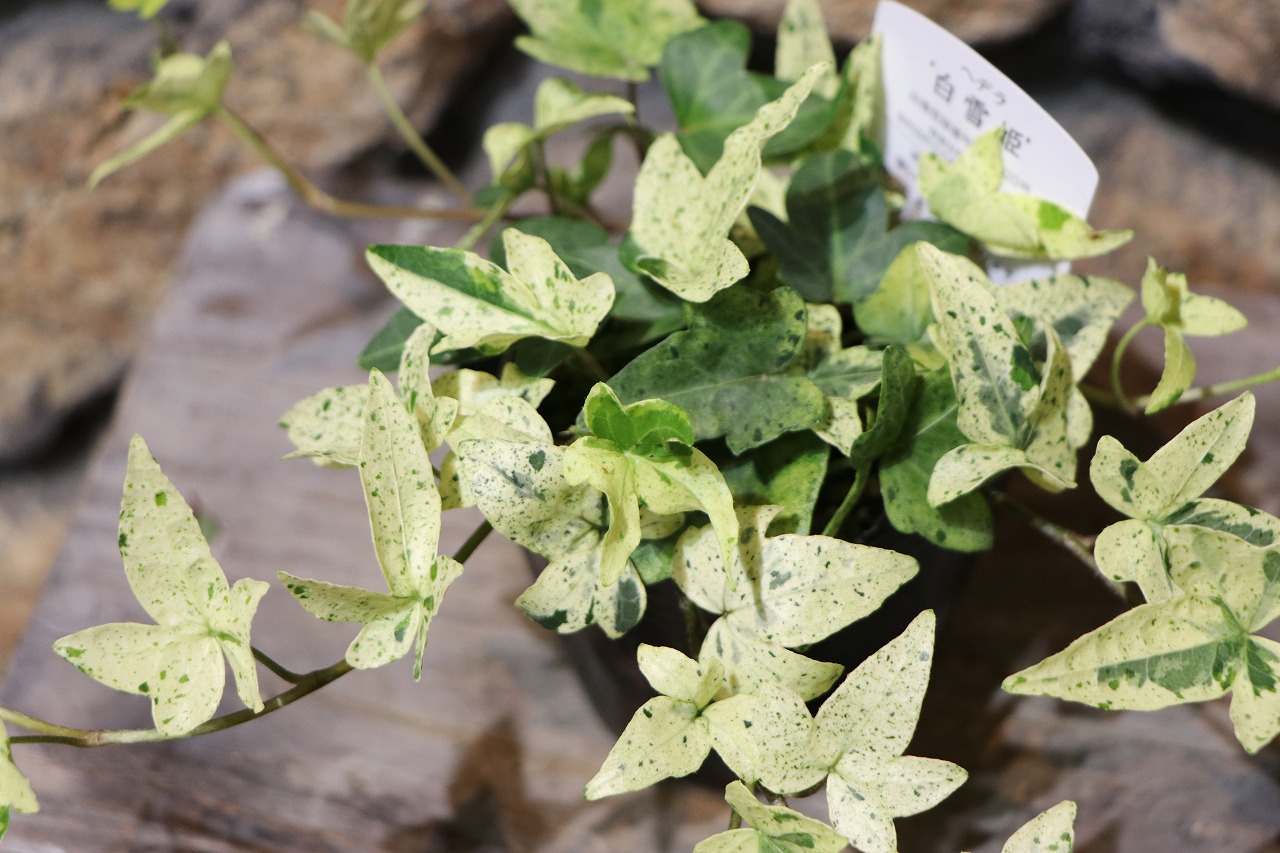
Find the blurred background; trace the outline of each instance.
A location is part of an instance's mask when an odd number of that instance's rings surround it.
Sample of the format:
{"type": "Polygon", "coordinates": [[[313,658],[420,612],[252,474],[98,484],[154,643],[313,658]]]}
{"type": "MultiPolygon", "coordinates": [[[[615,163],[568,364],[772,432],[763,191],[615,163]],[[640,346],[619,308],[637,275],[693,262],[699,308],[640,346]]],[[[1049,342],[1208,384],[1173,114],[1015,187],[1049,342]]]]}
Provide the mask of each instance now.
{"type": "MultiPolygon", "coordinates": [[[[155,129],[163,119],[121,111],[120,98],[149,77],[149,59],[160,38],[154,26],[86,0],[0,0],[0,591],[0,676],[22,632],[71,521],[94,453],[167,290],[190,226],[230,179],[264,164],[213,122],[197,128],[89,192],[84,185],[94,165],[155,129]]],[[[1148,256],[1188,275],[1192,288],[1225,296],[1268,329],[1280,324],[1280,75],[1280,1],[1267,0],[905,0],[979,49],[1057,117],[1096,162],[1102,178],[1089,221],[1098,227],[1136,229],[1134,243],[1112,256],[1079,266],[1137,284],[1148,256]]],[[[237,66],[225,99],[295,164],[327,187],[341,189],[373,180],[423,179],[382,117],[358,62],[296,26],[308,7],[341,18],[342,0],[172,0],[161,18],[182,49],[203,54],[222,37],[230,40],[237,66]]],[[[445,159],[464,167],[485,123],[498,118],[486,107],[515,76],[535,74],[508,46],[518,24],[503,0],[433,0],[428,10],[387,53],[382,64],[393,93],[445,159]]],[[[758,55],[767,62],[783,0],[701,0],[706,14],[741,18],[759,33],[758,55]]],[[[1270,367],[1280,351],[1273,336],[1255,336],[1214,348],[1219,378],[1270,367]]],[[[834,37],[847,48],[870,30],[872,0],[825,0],[824,9],[834,37]]],[[[1273,466],[1237,474],[1235,498],[1278,512],[1273,466]]],[[[1276,431],[1259,430],[1250,454],[1255,460],[1280,447],[1276,431]]],[[[1262,400],[1262,424],[1280,422],[1276,403],[1262,400]]],[[[1158,372],[1158,341],[1144,350],[1158,372]]],[[[473,187],[488,177],[472,168],[473,187]]]]}

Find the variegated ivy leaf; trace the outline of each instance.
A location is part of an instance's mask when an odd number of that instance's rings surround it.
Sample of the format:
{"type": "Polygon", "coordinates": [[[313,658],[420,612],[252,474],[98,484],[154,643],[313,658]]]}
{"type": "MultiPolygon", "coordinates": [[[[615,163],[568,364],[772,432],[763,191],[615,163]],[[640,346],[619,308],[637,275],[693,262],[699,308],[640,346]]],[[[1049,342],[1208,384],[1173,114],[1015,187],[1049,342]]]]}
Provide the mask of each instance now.
{"type": "MultiPolygon", "coordinates": [[[[284,459],[309,458],[319,466],[341,468],[358,464],[368,397],[368,385],[329,387],[298,402],[282,415],[279,424],[297,449],[284,459]]],[[[434,330],[424,323],[418,326],[404,343],[400,356],[398,381],[400,396],[406,407],[416,417],[425,446],[431,451],[441,444],[458,415],[459,405],[456,400],[434,394],[428,371],[430,366],[429,349],[434,337],[434,330]]]]}
{"type": "Polygon", "coordinates": [[[1076,804],[1071,801],[1064,801],[1038,815],[1015,832],[1002,848],[1002,853],[1071,853],[1074,847],[1074,822],[1076,814],[1076,804]]]}
{"type": "Polygon", "coordinates": [[[448,586],[462,572],[462,565],[449,557],[436,554],[439,537],[441,504],[430,461],[416,425],[384,376],[375,370],[371,375],[359,466],[371,523],[375,551],[389,590],[388,594],[300,578],[281,572],[279,577],[305,610],[326,621],[360,623],[361,630],[346,652],[346,661],[356,668],[374,668],[399,659],[415,646],[414,678],[419,679],[430,623],[448,586]]]}
{"type": "Polygon", "coordinates": [[[87,629],[55,641],[54,651],[86,674],[114,689],[149,697],[157,729],[167,735],[180,735],[195,728],[213,717],[223,693],[226,666],[230,665],[241,701],[256,712],[263,708],[250,641],[250,625],[259,602],[269,584],[244,578],[231,587],[212,553],[188,504],[160,468],[139,435],[131,441],[121,514],[118,544],[131,590],[157,624],[113,623],[87,629]]]}
{"type": "Polygon", "coordinates": [[[501,184],[513,162],[520,168],[518,161],[530,144],[542,142],[559,132],[579,122],[602,115],[629,115],[634,112],[634,106],[625,99],[611,95],[588,93],[573,83],[559,78],[550,78],[541,83],[535,96],[533,126],[512,122],[495,124],[486,131],[482,145],[489,160],[494,182],[501,184]]]}
{"type": "Polygon", "coordinates": [[[839,86],[839,80],[835,72],[835,56],[830,37],[823,18],[822,10],[817,0],[789,0],[778,25],[774,72],[777,78],[789,83],[798,80],[812,66],[821,65],[825,70],[814,86],[814,91],[826,98],[834,97],[839,86]]]}
{"type": "Polygon", "coordinates": [[[820,65],[810,69],[779,98],[761,107],[750,122],[732,132],[724,142],[723,154],[704,178],[672,134],[661,135],[649,148],[636,180],[631,237],[641,249],[635,264],[657,282],[687,301],[702,302],[747,275],[750,264],[727,236],[751,196],[761,170],[761,147],[788,125],[824,70],[820,65]]]}
{"type": "MultiPolygon", "coordinates": [[[[499,396],[485,402],[470,415],[459,416],[444,439],[451,449],[466,441],[480,439],[491,439],[511,441],[532,441],[549,444],[554,440],[550,428],[535,408],[519,396],[499,396]]],[[[453,509],[475,505],[475,497],[469,490],[467,477],[461,468],[464,464],[452,450],[440,463],[440,490],[444,508],[453,509]]]]}
{"type": "Polygon", "coordinates": [[[664,47],[673,36],[701,25],[703,20],[690,0],[512,0],[511,6],[530,28],[532,35],[517,37],[516,46],[539,61],[592,76],[637,81],[648,80],[648,69],[659,62],[664,47]]]}
{"type": "Polygon", "coordinates": [[[609,275],[599,272],[579,281],[543,239],[509,228],[503,234],[509,272],[469,251],[428,247],[371,246],[366,255],[371,267],[404,304],[444,334],[431,353],[474,347],[489,355],[500,353],[517,340],[531,336],[582,347],[591,338],[613,304],[614,290],[609,275]]]}
{"type": "Polygon", "coordinates": [[[1141,323],[1162,327],[1165,338],[1165,359],[1162,375],[1146,409],[1148,415],[1174,403],[1193,382],[1196,368],[1195,359],[1184,341],[1185,336],[1211,337],[1224,335],[1239,330],[1247,324],[1245,316],[1222,299],[1190,293],[1185,275],[1158,266],[1153,259],[1149,259],[1141,285],[1141,297],[1146,316],[1141,323]]]}
{"type": "Polygon", "coordinates": [[[405,30],[427,5],[426,0],[348,0],[342,26],[321,12],[310,10],[303,21],[303,26],[351,52],[365,64],[373,63],[381,50],[405,30]]]}
{"type": "Polygon", "coordinates": [[[1280,694],[1277,689],[1280,644],[1254,634],[1280,615],[1280,549],[1256,547],[1228,533],[1198,527],[1177,526],[1166,529],[1173,583],[1185,594],[1135,608],[1070,644],[1065,650],[1005,680],[1004,687],[1008,692],[1056,696],[1108,709],[1152,710],[1175,704],[1212,699],[1230,690],[1233,694],[1231,714],[1238,740],[1253,753],[1280,733],[1280,694]]]}
{"type": "Polygon", "coordinates": [[[741,781],[735,780],[726,787],[725,799],[745,823],[745,827],[718,834],[699,843],[694,849],[694,853],[839,853],[847,848],[847,841],[826,824],[787,808],[762,804],[741,781]]]}
{"type": "Polygon", "coordinates": [[[1191,423],[1145,462],[1139,460],[1110,435],[1100,439],[1090,467],[1090,478],[1099,497],[1132,520],[1113,524],[1101,533],[1096,549],[1100,569],[1113,579],[1137,582],[1148,602],[1166,599],[1176,592],[1165,568],[1164,526],[1171,523],[1192,524],[1231,532],[1258,545],[1272,544],[1275,534],[1266,514],[1227,502],[1199,498],[1243,452],[1254,419],[1255,399],[1249,391],[1191,423]]]}
{"type": "Polygon", "coordinates": [[[141,18],[148,19],[154,17],[170,0],[109,0],[109,4],[112,8],[123,11],[136,11],[141,18]]]}
{"type": "Polygon", "coordinates": [[[1043,374],[1010,318],[999,306],[982,273],[971,262],[922,243],[917,245],[921,266],[930,282],[940,348],[948,353],[958,404],[957,426],[973,444],[959,446],[940,458],[929,483],[928,501],[936,508],[971,492],[990,477],[1017,466],[1042,487],[1054,492],[1074,485],[1075,448],[1072,444],[1069,418],[1075,386],[1070,357],[1051,325],[1044,328],[1048,349],[1043,374]]]}
{"type": "Polygon", "coordinates": [[[775,793],[800,793],[825,780],[832,826],[855,847],[868,853],[893,853],[897,848],[893,818],[911,815],[932,807],[954,791],[968,776],[962,768],[945,761],[903,755],[914,731],[928,681],[935,626],[933,611],[924,611],[900,635],[856,668],[824,703],[816,716],[812,718],[797,694],[769,687],[758,698],[753,728],[762,746],[759,761],[760,782],[775,793]]]}
{"type": "Polygon", "coordinates": [[[653,688],[661,694],[645,703],[633,717],[594,778],[586,785],[585,796],[590,800],[644,788],[665,778],[679,778],[697,770],[714,746],[734,772],[751,777],[756,756],[754,746],[743,741],[751,726],[753,696],[734,696],[712,703],[723,686],[724,674],[721,662],[711,657],[693,661],[674,649],[641,644],[636,654],[641,670],[653,688]]]}
{"type": "Polygon", "coordinates": [[[617,581],[641,538],[640,501],[655,513],[666,515],[691,511],[706,512],[714,528],[723,561],[729,562],[739,533],[731,493],[716,465],[688,441],[693,432],[679,408],[661,401],[644,401],[623,407],[606,384],[598,383],[588,396],[585,408],[590,429],[600,429],[604,435],[584,436],[568,448],[564,460],[566,476],[572,484],[587,483],[607,495],[610,514],[609,527],[604,537],[601,561],[602,580],[607,585],[617,581]]]}
{"type": "Polygon", "coordinates": [[[935,216],[985,244],[994,254],[1020,258],[1067,259],[1090,257],[1112,251],[1130,240],[1134,233],[1128,230],[1096,231],[1082,219],[1056,204],[1024,194],[999,191],[1004,172],[1002,158],[1004,129],[998,128],[981,135],[950,165],[933,153],[921,153],[919,187],[935,216]]]}
{"type": "Polygon", "coordinates": [[[115,171],[140,159],[221,109],[222,94],[233,68],[229,45],[224,41],[217,44],[206,57],[180,53],[158,59],[152,80],[136,89],[124,100],[123,106],[128,109],[143,109],[171,116],[170,120],[153,133],[96,167],[89,178],[89,188],[93,187],[115,171]]]}
{"type": "Polygon", "coordinates": [[[894,552],[823,536],[783,535],[766,539],[766,530],[778,511],[777,507],[748,507],[739,510],[739,538],[734,560],[727,570],[718,551],[713,531],[705,527],[686,531],[678,545],[671,575],[687,597],[705,611],[721,615],[704,640],[703,651],[723,661],[729,690],[752,692],[764,684],[782,684],[808,698],[820,695],[841,672],[838,666],[812,661],[785,649],[815,642],[876,610],[890,594],[917,573],[916,560],[894,552]]]}
{"type": "MultiPolygon", "coordinates": [[[[596,623],[611,637],[618,637],[634,626],[644,614],[647,596],[645,586],[633,566],[628,565],[615,583],[603,584],[600,565],[602,536],[606,528],[602,493],[586,485],[570,485],[563,473],[563,448],[547,443],[494,440],[462,441],[457,451],[467,490],[495,529],[513,541],[545,557],[549,561],[533,585],[517,599],[516,604],[527,616],[547,628],[569,634],[596,623]]],[[[642,521],[642,534],[666,531],[645,530],[642,521]]]]}
{"type": "Polygon", "coordinates": [[[7,734],[2,723],[0,726],[0,841],[5,836],[9,823],[9,815],[11,810],[23,813],[33,813],[39,811],[39,805],[28,780],[17,767],[13,761],[7,734]]]}
{"type": "Polygon", "coordinates": [[[882,139],[882,130],[884,111],[884,100],[882,74],[882,37],[878,34],[873,34],[858,43],[847,58],[844,75],[850,90],[850,116],[840,147],[861,154],[865,149],[864,141],[879,143],[882,139]]]}

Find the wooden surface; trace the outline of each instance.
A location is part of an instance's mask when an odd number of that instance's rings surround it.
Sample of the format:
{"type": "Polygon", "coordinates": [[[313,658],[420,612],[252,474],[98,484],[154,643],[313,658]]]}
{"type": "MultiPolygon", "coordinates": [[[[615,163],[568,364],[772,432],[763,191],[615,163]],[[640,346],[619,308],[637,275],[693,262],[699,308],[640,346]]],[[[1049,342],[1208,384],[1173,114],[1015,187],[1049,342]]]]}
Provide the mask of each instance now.
{"type": "MultiPolygon", "coordinates": [[[[726,812],[718,793],[683,781],[589,805],[579,793],[612,744],[551,635],[519,616],[510,603],[529,581],[516,548],[492,536],[451,591],[432,629],[423,682],[413,683],[407,662],[352,676],[258,723],[193,741],[81,751],[49,746],[17,748],[15,756],[41,796],[43,812],[17,818],[5,847],[11,853],[114,851],[527,851],[576,853],[688,851],[696,840],[723,828],[726,812]]],[[[145,618],[128,591],[115,547],[117,514],[128,438],[139,430],[180,490],[219,523],[215,550],[229,576],[273,580],[277,569],[350,584],[379,581],[356,474],[276,461],[290,448],[274,421],[292,402],[326,385],[363,381],[353,357],[393,307],[363,266],[360,247],[371,240],[448,243],[457,235],[420,227],[377,230],[329,222],[294,206],[274,178],[257,174],[231,185],[196,227],[172,292],[134,373],[80,511],[0,696],[0,703],[76,726],[150,726],[147,702],[107,690],[76,672],[48,651],[54,638],[97,623],[145,618]]],[[[900,823],[903,850],[995,853],[1008,832],[1039,810],[1070,796],[1080,801],[1080,853],[1144,853],[1155,850],[1239,853],[1279,849],[1280,799],[1274,747],[1250,759],[1235,745],[1221,704],[1151,714],[1107,714],[1057,702],[1014,699],[998,693],[999,680],[1118,613],[1119,604],[1081,566],[1007,518],[994,553],[978,561],[955,615],[940,634],[934,679],[913,753],[956,760],[971,771],[971,781],[940,809],[900,823]]],[[[263,601],[254,641],[294,670],[322,666],[340,657],[355,628],[315,622],[277,586],[263,601]]],[[[441,549],[453,551],[476,524],[474,515],[448,515],[441,549]]],[[[1109,516],[1076,517],[1080,529],[1100,529],[1109,516]]],[[[1251,477],[1274,484],[1273,474],[1255,464],[1251,477]]],[[[264,673],[264,693],[282,688],[264,673]]]]}

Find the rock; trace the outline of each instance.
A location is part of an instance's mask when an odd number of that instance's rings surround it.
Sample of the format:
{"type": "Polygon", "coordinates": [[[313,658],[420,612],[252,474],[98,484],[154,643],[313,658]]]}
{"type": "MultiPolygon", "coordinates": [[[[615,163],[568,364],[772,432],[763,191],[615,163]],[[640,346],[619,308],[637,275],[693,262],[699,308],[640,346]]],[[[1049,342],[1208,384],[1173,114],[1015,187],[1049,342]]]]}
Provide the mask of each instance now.
{"type": "Polygon", "coordinates": [[[1280,171],[1265,162],[1161,114],[1136,95],[1105,84],[1093,83],[1072,90],[1040,96],[1043,104],[1080,143],[1097,164],[1102,179],[1089,219],[1099,227],[1136,229],[1135,241],[1114,254],[1079,265],[1082,270],[1113,276],[1137,285],[1149,255],[1168,268],[1186,273],[1193,289],[1220,285],[1238,291],[1280,292],[1280,257],[1273,248],[1280,245],[1280,171]]]}
{"type": "MultiPolygon", "coordinates": [[[[34,8],[0,22],[0,211],[0,259],[6,274],[0,278],[0,461],[22,461],[44,442],[68,410],[117,382],[162,294],[167,271],[187,223],[228,176],[262,162],[212,122],[193,131],[87,192],[84,183],[93,166],[158,126],[157,116],[122,112],[119,97],[147,78],[155,31],[132,16],[113,13],[95,3],[71,2],[34,8]]],[[[238,68],[226,93],[227,102],[303,170],[331,169],[392,134],[356,61],[295,25],[307,4],[341,17],[342,0],[304,4],[291,0],[236,1],[213,4],[172,3],[166,14],[184,49],[203,52],[222,36],[231,41],[238,68]]],[[[429,124],[459,81],[512,20],[504,0],[456,0],[438,4],[391,47],[383,65],[390,87],[420,127],[429,124]]]]}
{"type": "MultiPolygon", "coordinates": [[[[1056,12],[1068,5],[1069,0],[989,0],[979,3],[957,3],[952,0],[908,0],[905,4],[915,9],[967,41],[977,43],[1002,42],[1033,31],[1056,12]]],[[[827,25],[835,41],[849,43],[862,39],[869,31],[877,0],[821,0],[827,25]]],[[[737,18],[745,21],[759,32],[772,35],[775,31],[786,0],[696,0],[703,14],[737,18]]]]}
{"type": "Polygon", "coordinates": [[[1132,0],[1121,4],[1107,0],[1075,0],[1071,14],[1072,27],[1086,52],[1112,60],[1143,83],[1154,86],[1182,82],[1211,82],[1236,93],[1280,108],[1280,91],[1274,83],[1280,72],[1280,6],[1272,0],[1132,0]]]}

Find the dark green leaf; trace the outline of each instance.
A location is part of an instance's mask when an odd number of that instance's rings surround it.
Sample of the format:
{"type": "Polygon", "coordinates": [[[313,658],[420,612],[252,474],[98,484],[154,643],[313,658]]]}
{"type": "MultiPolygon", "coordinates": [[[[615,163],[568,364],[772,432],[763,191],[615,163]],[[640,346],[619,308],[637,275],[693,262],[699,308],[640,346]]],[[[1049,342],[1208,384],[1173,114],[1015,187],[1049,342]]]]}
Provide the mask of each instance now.
{"type": "Polygon", "coordinates": [[[357,365],[366,370],[379,370],[385,373],[390,373],[398,370],[404,343],[424,320],[407,308],[401,308],[395,312],[369,342],[359,356],[357,365]]]}
{"type": "Polygon", "coordinates": [[[609,382],[623,402],[659,397],[680,406],[688,413],[698,440],[724,436],[734,454],[760,445],[786,432],[813,427],[826,415],[825,396],[810,379],[785,372],[800,352],[806,336],[806,310],[800,295],[785,287],[765,295],[743,287],[731,287],[692,312],[689,330],[675,333],[628,364],[609,382]]]}
{"type": "MultiPolygon", "coordinates": [[[[587,248],[607,244],[608,234],[602,227],[588,221],[563,217],[545,216],[522,219],[509,226],[525,233],[540,237],[548,242],[556,254],[581,278],[586,275],[573,267],[570,257],[587,248]]],[[[489,248],[489,257],[495,263],[507,269],[505,250],[500,230],[493,236],[489,248]]]]}
{"type": "Polygon", "coordinates": [[[881,456],[898,440],[906,424],[916,385],[916,379],[914,362],[905,350],[892,345],[883,352],[881,383],[875,421],[872,426],[856,438],[849,454],[850,464],[856,469],[863,467],[881,456]]]}
{"type": "Polygon", "coordinates": [[[789,533],[806,534],[810,533],[812,514],[828,466],[829,446],[810,432],[798,432],[787,434],[722,463],[720,467],[737,505],[776,505],[784,508],[771,524],[769,530],[774,536],[789,533]]]}
{"type": "Polygon", "coordinates": [[[990,509],[984,497],[975,491],[941,507],[931,507],[926,497],[929,480],[937,460],[950,450],[968,442],[956,424],[957,403],[948,371],[941,369],[925,376],[921,390],[909,414],[904,432],[909,437],[881,459],[879,466],[880,484],[888,518],[895,528],[906,533],[916,533],[933,543],[956,551],[973,552],[990,549],[992,543],[992,522],[990,509]]]}

